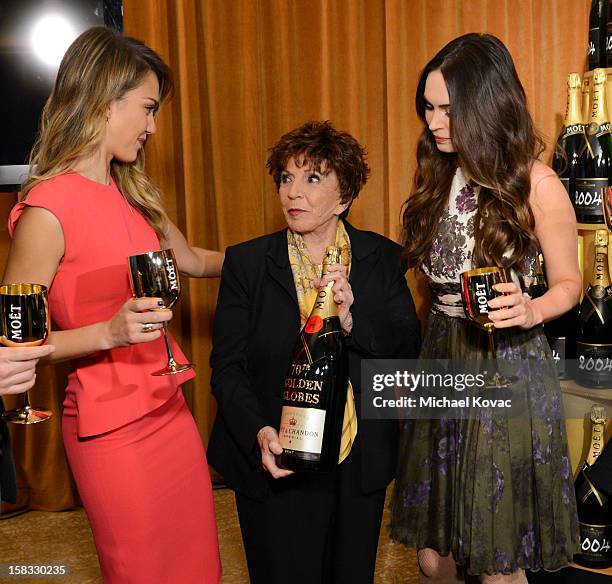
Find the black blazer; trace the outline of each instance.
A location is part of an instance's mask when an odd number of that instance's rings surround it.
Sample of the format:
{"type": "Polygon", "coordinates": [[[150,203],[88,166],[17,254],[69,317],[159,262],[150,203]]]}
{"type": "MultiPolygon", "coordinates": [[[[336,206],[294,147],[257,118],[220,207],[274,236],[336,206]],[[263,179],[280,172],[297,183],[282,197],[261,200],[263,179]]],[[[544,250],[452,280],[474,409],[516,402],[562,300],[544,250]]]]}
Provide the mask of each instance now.
{"type": "Polygon", "coordinates": [[[4,411],[2,399],[0,397],[0,500],[4,500],[8,502],[15,503],[17,494],[16,478],[16,474],[13,456],[10,446],[9,433],[7,425],[2,418],[4,411]]]}
{"type": "MultiPolygon", "coordinates": [[[[212,390],[219,406],[208,447],[208,460],[230,487],[256,499],[265,499],[272,478],[261,468],[261,454],[255,435],[264,426],[279,427],[284,379],[300,326],[299,310],[294,282],[288,256],[286,230],[228,247],[223,268],[214,326],[211,358],[212,374],[212,390]]],[[[352,335],[347,338],[349,357],[349,373],[355,393],[362,458],[362,489],[365,493],[386,487],[395,474],[398,428],[397,420],[362,420],[360,416],[360,358],[416,358],[419,350],[420,328],[405,278],[406,267],[400,260],[401,247],[381,235],[356,229],[345,222],[352,249],[352,264],[349,280],[354,294],[352,335]]]]}

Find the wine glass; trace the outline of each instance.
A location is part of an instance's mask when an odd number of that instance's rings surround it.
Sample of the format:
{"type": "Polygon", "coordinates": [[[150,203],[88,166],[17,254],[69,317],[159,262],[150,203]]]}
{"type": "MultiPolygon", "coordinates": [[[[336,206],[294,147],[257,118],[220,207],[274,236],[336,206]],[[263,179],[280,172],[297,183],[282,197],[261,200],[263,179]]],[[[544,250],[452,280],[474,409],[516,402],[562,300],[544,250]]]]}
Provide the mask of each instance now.
{"type": "MultiPolygon", "coordinates": [[[[39,284],[25,283],[15,283],[0,286],[0,344],[9,347],[31,347],[43,344],[50,332],[50,315],[48,306],[47,287],[39,284]]],[[[52,411],[30,406],[29,394],[27,390],[24,395],[24,402],[23,407],[5,412],[4,417],[7,421],[18,424],[33,424],[45,421],[52,417],[52,411]]]]}
{"type": "MultiPolygon", "coordinates": [[[[172,308],[178,300],[180,295],[180,281],[174,255],[171,249],[148,252],[128,257],[129,276],[134,296],[139,297],[153,297],[162,298],[166,307],[160,310],[172,308]]],[[[163,331],[168,359],[167,366],[151,375],[160,376],[176,374],[194,368],[191,363],[186,364],[178,363],[174,358],[169,340],[167,323],[163,321],[163,331]]]]}
{"type": "Polygon", "coordinates": [[[494,324],[489,318],[489,310],[488,301],[504,294],[493,289],[494,284],[509,282],[508,274],[505,269],[497,267],[484,267],[471,270],[461,273],[461,288],[463,304],[466,315],[472,322],[486,331],[494,369],[493,374],[485,380],[485,389],[500,389],[507,388],[516,379],[504,377],[497,368],[497,355],[494,338],[494,324]]]}

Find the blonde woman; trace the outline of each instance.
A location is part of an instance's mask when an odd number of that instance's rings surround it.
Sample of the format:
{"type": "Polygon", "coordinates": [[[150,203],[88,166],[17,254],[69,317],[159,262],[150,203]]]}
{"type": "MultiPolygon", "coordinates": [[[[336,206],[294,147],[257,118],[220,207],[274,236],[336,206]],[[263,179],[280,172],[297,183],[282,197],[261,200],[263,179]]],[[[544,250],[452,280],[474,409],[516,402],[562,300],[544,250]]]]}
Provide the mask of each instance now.
{"type": "MultiPolygon", "coordinates": [[[[163,212],[159,193],[144,172],[144,146],[155,130],[155,113],[171,89],[170,71],[158,55],[139,41],[99,26],[84,32],[67,51],[43,113],[40,134],[30,160],[37,168],[24,185],[24,199],[12,210],[8,224],[14,239],[3,281],[36,281],[50,286],[50,306],[58,329],[49,338],[56,349],[49,359],[73,361],[64,404],[63,430],[66,452],[91,525],[105,583],[217,583],[221,577],[210,479],[199,434],[182,396],[180,385],[195,375],[191,371],[161,378],[150,375],[166,363],[160,327],[173,316],[170,311],[156,311],[158,299],[132,299],[125,257],[160,248],[173,248],[182,274],[195,277],[218,276],[224,255],[191,246],[163,212]]],[[[179,347],[171,340],[176,357],[185,358],[179,347]]]]}

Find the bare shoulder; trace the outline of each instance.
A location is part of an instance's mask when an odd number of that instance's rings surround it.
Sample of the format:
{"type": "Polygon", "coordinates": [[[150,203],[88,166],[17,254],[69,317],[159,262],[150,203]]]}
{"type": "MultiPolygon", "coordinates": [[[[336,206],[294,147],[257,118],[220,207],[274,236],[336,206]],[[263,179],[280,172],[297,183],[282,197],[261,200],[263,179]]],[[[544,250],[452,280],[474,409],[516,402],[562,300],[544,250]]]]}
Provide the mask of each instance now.
{"type": "Polygon", "coordinates": [[[549,181],[560,186],[562,186],[557,174],[546,164],[539,160],[534,160],[532,165],[530,174],[531,186],[531,192],[538,190],[538,186],[544,181],[549,181]]]}
{"type": "Polygon", "coordinates": [[[532,165],[530,176],[531,183],[530,196],[531,205],[542,205],[558,203],[564,206],[569,203],[569,198],[564,187],[556,174],[549,166],[538,160],[535,160],[532,165]]]}

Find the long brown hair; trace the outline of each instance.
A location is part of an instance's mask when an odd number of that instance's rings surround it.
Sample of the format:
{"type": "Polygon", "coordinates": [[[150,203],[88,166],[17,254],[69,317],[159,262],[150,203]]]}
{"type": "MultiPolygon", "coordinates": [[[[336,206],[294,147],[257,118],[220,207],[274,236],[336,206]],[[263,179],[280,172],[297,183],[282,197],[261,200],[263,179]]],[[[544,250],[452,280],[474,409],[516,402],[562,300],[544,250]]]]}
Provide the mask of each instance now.
{"type": "Polygon", "coordinates": [[[475,222],[474,266],[495,265],[519,269],[522,261],[535,242],[534,219],[529,203],[531,165],[544,149],[544,145],[535,128],[527,107],[526,97],[509,52],[500,40],[491,35],[471,33],[455,39],[442,48],[421,72],[416,95],[416,110],[425,125],[417,146],[417,167],[411,193],[403,209],[403,236],[406,257],[410,266],[419,267],[426,263],[439,220],[447,203],[452,180],[459,162],[470,180],[480,186],[475,222]],[[449,95],[451,139],[456,153],[441,153],[426,123],[424,90],[428,74],[439,69],[444,78],[449,95]]]}
{"type": "MultiPolygon", "coordinates": [[[[103,137],[108,105],[139,85],[150,70],[157,76],[160,89],[160,102],[173,90],[170,71],[159,55],[141,42],[105,27],[93,27],[81,34],[69,47],[60,65],[55,85],[43,109],[38,136],[30,156],[30,174],[23,187],[23,198],[38,183],[69,171],[80,157],[91,155],[99,146],[103,137]]],[[[165,215],[161,203],[161,194],[144,171],[144,151],[140,149],[137,160],[129,164],[114,159],[111,163],[111,175],[127,201],[141,212],[160,236],[164,234],[165,215]]]]}

